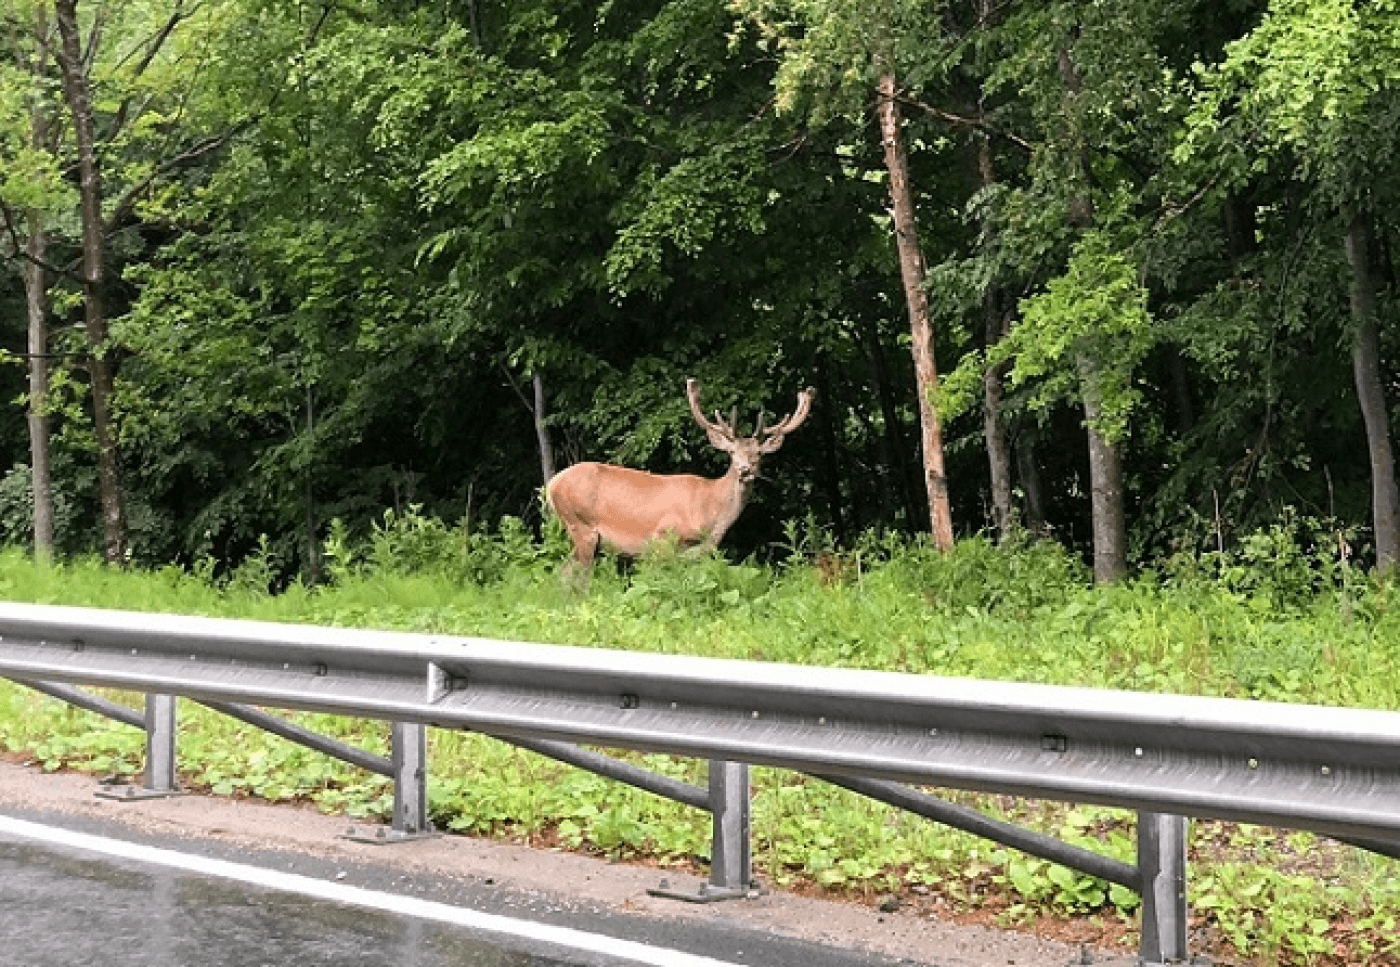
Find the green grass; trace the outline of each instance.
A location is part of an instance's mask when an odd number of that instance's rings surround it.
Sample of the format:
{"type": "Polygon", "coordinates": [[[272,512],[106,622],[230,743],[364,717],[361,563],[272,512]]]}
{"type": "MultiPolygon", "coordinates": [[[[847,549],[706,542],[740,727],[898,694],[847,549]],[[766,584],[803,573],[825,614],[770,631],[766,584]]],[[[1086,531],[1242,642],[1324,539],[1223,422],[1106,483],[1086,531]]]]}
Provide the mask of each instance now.
{"type": "MultiPolygon", "coordinates": [[[[601,563],[586,594],[570,590],[556,573],[563,551],[556,533],[538,546],[510,522],[497,534],[476,536],[411,514],[391,520],[358,546],[341,534],[332,539],[333,585],[268,592],[272,571],[257,557],[215,581],[214,568],[119,574],[87,560],[41,569],[18,551],[0,552],[0,596],[6,599],[401,630],[995,679],[1400,709],[1400,633],[1393,586],[1351,572],[1304,541],[1290,559],[1276,544],[1241,555],[1198,555],[1115,588],[1093,589],[1082,565],[1048,542],[1001,550],[974,538],[944,557],[919,544],[871,539],[842,554],[790,530],[795,555],[781,567],[661,554],[629,571],[601,563]]],[[[1013,925],[1069,918],[1129,943],[1136,898],[1125,891],[787,773],[756,768],[752,809],[755,869],[777,886],[944,899],[947,908],[1013,925]]],[[[1200,929],[1214,937],[1213,950],[1261,963],[1397,964],[1400,899],[1393,862],[1301,834],[1215,823],[1195,823],[1192,838],[1191,896],[1200,929]]],[[[430,736],[434,822],[452,831],[519,839],[668,864],[696,865],[708,855],[708,816],[476,735],[433,731],[430,736]]],[[[387,782],[192,705],[181,703],[181,783],[221,795],[309,801],[330,812],[383,819],[393,798],[387,782]]],[[[132,772],[140,769],[140,734],[7,684],[0,688],[0,745],[49,769],[132,772]]],[[[1130,862],[1134,859],[1133,815],[1113,810],[951,792],[948,797],[1130,862]]],[[[385,724],[296,714],[302,723],[384,754],[389,740],[385,724]]],[[[690,782],[703,782],[703,763],[628,754],[628,758],[690,782]]]]}

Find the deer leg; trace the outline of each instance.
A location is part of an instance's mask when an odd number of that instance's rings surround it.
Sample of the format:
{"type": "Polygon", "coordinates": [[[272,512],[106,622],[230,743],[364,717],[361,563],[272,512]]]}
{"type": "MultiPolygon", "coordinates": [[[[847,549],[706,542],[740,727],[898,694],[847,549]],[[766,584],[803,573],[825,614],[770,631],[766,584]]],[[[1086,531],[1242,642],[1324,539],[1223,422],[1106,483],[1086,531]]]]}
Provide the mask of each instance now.
{"type": "Polygon", "coordinates": [[[590,570],[596,557],[601,538],[599,532],[592,528],[579,527],[569,529],[570,538],[574,546],[574,556],[577,563],[586,570],[590,570]]]}
{"type": "Polygon", "coordinates": [[[600,535],[596,529],[580,525],[566,526],[574,551],[571,559],[565,562],[561,575],[566,585],[580,591],[587,589],[594,561],[600,542],[600,535]]]}
{"type": "Polygon", "coordinates": [[[590,584],[591,571],[600,540],[600,535],[590,527],[566,527],[575,552],[565,561],[560,571],[560,576],[565,586],[576,592],[585,592],[590,584]]]}

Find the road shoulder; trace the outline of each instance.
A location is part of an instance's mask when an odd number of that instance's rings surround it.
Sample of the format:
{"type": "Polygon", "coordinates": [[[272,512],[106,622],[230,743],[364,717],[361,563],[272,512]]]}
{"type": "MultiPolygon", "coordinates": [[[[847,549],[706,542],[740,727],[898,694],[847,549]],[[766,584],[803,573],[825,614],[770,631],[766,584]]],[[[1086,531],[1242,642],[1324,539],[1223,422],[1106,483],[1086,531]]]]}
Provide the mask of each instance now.
{"type": "MultiPolygon", "coordinates": [[[[517,916],[603,925],[628,920],[674,929],[717,923],[765,934],[868,953],[876,957],[946,967],[1062,967],[1083,962],[1080,947],[1014,932],[954,924],[908,908],[885,913],[859,904],[801,897],[774,890],[756,898],[697,905],[649,895],[664,876],[677,891],[697,892],[703,881],[687,874],[616,863],[589,856],[455,835],[381,846],[343,839],[349,822],[306,807],[193,795],[128,803],[96,798],[97,781],[80,774],[47,774],[35,768],[0,761],[0,809],[62,817],[128,831],[132,836],[180,848],[252,861],[260,854],[276,855],[285,867],[300,861],[312,871],[364,880],[375,889],[414,889],[430,882],[457,884],[457,902],[491,905],[517,916]]],[[[1104,951],[1090,951],[1095,961],[1108,958],[1104,951]]]]}

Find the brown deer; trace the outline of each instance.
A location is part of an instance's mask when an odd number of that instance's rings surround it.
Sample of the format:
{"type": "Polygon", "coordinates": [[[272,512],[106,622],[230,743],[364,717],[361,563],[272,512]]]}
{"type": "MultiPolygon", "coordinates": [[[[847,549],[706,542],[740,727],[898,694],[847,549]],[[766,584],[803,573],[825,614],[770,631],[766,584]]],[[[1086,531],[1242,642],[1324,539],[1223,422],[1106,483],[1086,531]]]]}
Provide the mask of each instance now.
{"type": "Polygon", "coordinates": [[[547,501],[566,528],[574,548],[574,559],[585,569],[589,569],[601,545],[624,556],[636,557],[658,538],[672,538],[682,547],[715,547],[740,514],[749,497],[763,457],[780,449],[785,437],[805,421],[816,393],[811,387],[799,394],[797,410],[776,425],[765,429],[761,413],[753,437],[738,436],[733,415],[727,423],[716,412],[714,422],[706,419],[699,406],[699,383],[694,379],[686,380],[690,410],[713,446],[731,455],[731,466],[724,476],[715,480],[687,474],[661,475],[613,465],[588,462],[573,465],[555,476],[546,487],[547,501]]]}

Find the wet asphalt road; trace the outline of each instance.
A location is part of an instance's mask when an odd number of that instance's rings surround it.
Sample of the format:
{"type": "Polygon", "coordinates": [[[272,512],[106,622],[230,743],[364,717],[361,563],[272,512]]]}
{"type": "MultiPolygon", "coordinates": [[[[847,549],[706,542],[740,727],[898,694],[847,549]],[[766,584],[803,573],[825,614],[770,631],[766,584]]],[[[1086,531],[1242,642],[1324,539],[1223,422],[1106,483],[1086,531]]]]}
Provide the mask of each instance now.
{"type": "Polygon", "coordinates": [[[0,957],[7,964],[43,967],[66,965],[176,967],[263,967],[267,965],[303,965],[392,964],[404,967],[539,967],[561,961],[518,949],[513,950],[422,921],[141,864],[93,857],[76,850],[56,849],[24,842],[0,841],[0,957]]]}
{"type": "MultiPolygon", "coordinates": [[[[0,833],[0,964],[27,967],[312,967],[336,965],[392,965],[396,967],[614,967],[635,961],[385,912],[128,859],[114,859],[81,849],[0,833]]],[[[490,882],[403,876],[401,871],[364,864],[331,863],[300,855],[225,851],[207,842],[144,837],[150,845],[390,892],[652,944],[736,964],[782,967],[881,967],[910,963],[824,947],[726,923],[660,925],[590,910],[541,906],[538,896],[510,894],[490,882]]],[[[10,816],[134,842],[144,838],[99,822],[7,810],[10,816]]]]}

